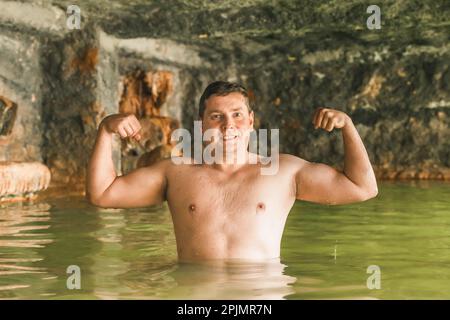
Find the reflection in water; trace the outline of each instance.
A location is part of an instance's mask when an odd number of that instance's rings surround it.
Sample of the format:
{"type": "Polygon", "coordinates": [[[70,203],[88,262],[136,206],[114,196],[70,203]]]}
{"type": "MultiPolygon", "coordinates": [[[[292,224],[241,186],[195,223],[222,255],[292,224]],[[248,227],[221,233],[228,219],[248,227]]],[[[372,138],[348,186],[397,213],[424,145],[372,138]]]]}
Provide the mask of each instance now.
{"type": "Polygon", "coordinates": [[[88,205],[84,199],[76,198],[55,199],[46,203],[0,204],[0,299],[32,298],[37,299],[245,299],[410,299],[450,298],[450,281],[448,270],[450,263],[450,201],[448,197],[448,183],[418,184],[384,184],[380,187],[380,194],[376,199],[360,204],[331,207],[299,202],[294,205],[287,222],[281,247],[282,261],[256,262],[234,261],[207,263],[177,263],[176,245],[170,213],[167,207],[119,210],[104,210],[88,205]],[[68,276],[66,270],[69,265],[78,265],[81,270],[81,290],[68,290],[66,283],[68,276]],[[379,265],[381,272],[381,290],[369,290],[366,284],[368,275],[366,271],[369,265],[379,265]]]}
{"type": "Polygon", "coordinates": [[[155,299],[228,299],[232,300],[239,299],[283,299],[295,292],[291,285],[296,282],[296,278],[283,274],[286,266],[277,261],[254,262],[236,261],[217,261],[205,263],[174,263],[156,268],[149,268],[146,272],[141,268],[121,275],[121,288],[126,287],[132,290],[126,295],[122,295],[121,298],[155,299]]]}
{"type": "Polygon", "coordinates": [[[91,272],[96,275],[94,280],[93,291],[94,295],[100,299],[118,299],[122,295],[131,293],[127,289],[119,283],[119,275],[126,272],[129,268],[128,264],[120,258],[123,250],[121,230],[125,227],[126,222],[123,210],[119,209],[99,209],[99,217],[100,219],[97,231],[90,233],[102,244],[99,250],[92,259],[94,263],[91,268],[91,272]]]}
{"type": "Polygon", "coordinates": [[[279,260],[260,262],[230,261],[197,263],[177,263],[175,242],[170,214],[163,210],[124,210],[100,209],[87,206],[80,200],[70,206],[70,201],[50,205],[46,203],[17,206],[8,206],[2,210],[0,218],[0,298],[55,297],[73,298],[84,297],[107,299],[135,298],[152,299],[164,298],[169,299],[281,299],[294,292],[291,285],[297,279],[283,274],[285,266],[279,260]],[[65,284],[67,278],[66,267],[73,264],[79,265],[82,273],[82,291],[77,292],[68,290],[65,284]],[[50,230],[50,217],[52,226],[50,230]]]}
{"type": "Polygon", "coordinates": [[[0,218],[0,247],[15,247],[38,248],[53,241],[46,239],[39,239],[39,237],[46,236],[46,234],[29,232],[35,230],[44,230],[50,227],[48,224],[37,224],[37,222],[48,222],[50,218],[48,210],[51,207],[47,204],[43,203],[35,206],[16,209],[14,208],[2,208],[0,218]],[[30,238],[32,239],[20,239],[21,237],[30,238]],[[3,239],[6,237],[15,237],[8,239],[3,239]]]}
{"type": "Polygon", "coordinates": [[[32,285],[22,283],[25,276],[36,274],[46,274],[46,268],[34,266],[35,264],[43,259],[38,253],[36,249],[45,247],[47,244],[51,243],[50,234],[36,231],[47,230],[50,226],[48,223],[50,219],[49,210],[51,206],[46,203],[42,203],[34,205],[21,205],[19,202],[11,205],[1,205],[0,211],[0,297],[5,298],[12,298],[16,296],[16,290],[28,288],[32,285]]]}
{"type": "Polygon", "coordinates": [[[266,261],[257,262],[247,261],[212,261],[199,264],[185,263],[180,263],[174,271],[169,274],[176,281],[177,285],[172,291],[167,292],[165,298],[176,299],[282,299],[286,296],[295,292],[291,286],[297,279],[283,273],[286,266],[277,259],[266,261]]]}

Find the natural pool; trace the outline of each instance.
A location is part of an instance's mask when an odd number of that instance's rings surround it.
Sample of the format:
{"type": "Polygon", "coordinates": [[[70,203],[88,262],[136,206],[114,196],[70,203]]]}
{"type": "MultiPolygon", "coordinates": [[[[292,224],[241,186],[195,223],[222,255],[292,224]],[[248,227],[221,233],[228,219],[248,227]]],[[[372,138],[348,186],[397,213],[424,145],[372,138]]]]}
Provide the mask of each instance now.
{"type": "Polygon", "coordinates": [[[289,216],[283,238],[281,262],[253,263],[239,262],[209,265],[178,264],[170,214],[167,207],[125,210],[119,209],[100,209],[90,206],[83,198],[67,198],[20,204],[1,204],[0,209],[0,299],[269,299],[450,299],[450,184],[442,182],[384,182],[379,185],[380,192],[378,197],[365,203],[343,206],[324,206],[301,202],[296,203],[289,216]],[[69,276],[65,271],[69,265],[78,265],[81,271],[81,289],[68,290],[66,283],[69,276]],[[381,289],[367,289],[367,268],[370,264],[379,266],[381,273],[381,289]]]}

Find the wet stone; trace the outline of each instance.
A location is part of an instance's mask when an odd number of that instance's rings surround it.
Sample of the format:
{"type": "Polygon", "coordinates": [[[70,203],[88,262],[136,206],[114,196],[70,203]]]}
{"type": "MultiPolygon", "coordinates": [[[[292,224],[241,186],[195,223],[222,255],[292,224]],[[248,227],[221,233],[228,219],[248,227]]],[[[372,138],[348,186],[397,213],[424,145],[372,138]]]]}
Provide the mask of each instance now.
{"type": "Polygon", "coordinates": [[[6,162],[2,161],[0,164],[0,201],[5,201],[31,193],[35,193],[46,189],[49,185],[51,176],[50,171],[45,165],[38,162],[6,162]]]}

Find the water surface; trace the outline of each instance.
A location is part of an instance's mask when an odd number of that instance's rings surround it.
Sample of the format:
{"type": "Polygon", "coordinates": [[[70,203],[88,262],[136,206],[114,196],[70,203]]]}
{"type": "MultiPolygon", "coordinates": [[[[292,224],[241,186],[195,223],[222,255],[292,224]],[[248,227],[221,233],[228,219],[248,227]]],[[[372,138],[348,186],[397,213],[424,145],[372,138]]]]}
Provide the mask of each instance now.
{"type": "Polygon", "coordinates": [[[280,299],[450,299],[450,184],[438,182],[381,183],[379,196],[364,203],[342,206],[326,206],[297,201],[288,218],[282,243],[281,260],[264,263],[242,262],[198,265],[177,263],[175,240],[171,219],[167,206],[139,209],[101,209],[91,206],[82,198],[57,199],[31,203],[4,204],[0,206],[0,298],[5,299],[280,299]],[[69,265],[78,265],[81,271],[81,290],[69,290],[66,283],[69,276],[66,272],[69,265]],[[367,268],[372,265],[379,266],[381,274],[381,289],[369,289],[367,268]]]}

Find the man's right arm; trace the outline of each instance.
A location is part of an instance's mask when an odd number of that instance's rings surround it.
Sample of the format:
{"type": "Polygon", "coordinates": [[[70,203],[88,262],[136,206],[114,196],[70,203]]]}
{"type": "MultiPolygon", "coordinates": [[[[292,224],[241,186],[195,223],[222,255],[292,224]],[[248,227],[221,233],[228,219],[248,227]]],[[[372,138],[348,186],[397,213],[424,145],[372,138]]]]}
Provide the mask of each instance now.
{"type": "Polygon", "coordinates": [[[110,119],[105,118],[100,125],[97,136],[94,148],[89,162],[86,183],[86,196],[89,201],[96,206],[105,207],[121,208],[142,207],[158,204],[164,201],[165,189],[167,185],[165,173],[169,161],[163,161],[149,167],[140,168],[122,176],[117,176],[115,170],[112,158],[112,141],[114,132],[118,134],[123,138],[139,136],[140,124],[134,116],[120,115],[113,115],[110,119]]]}

